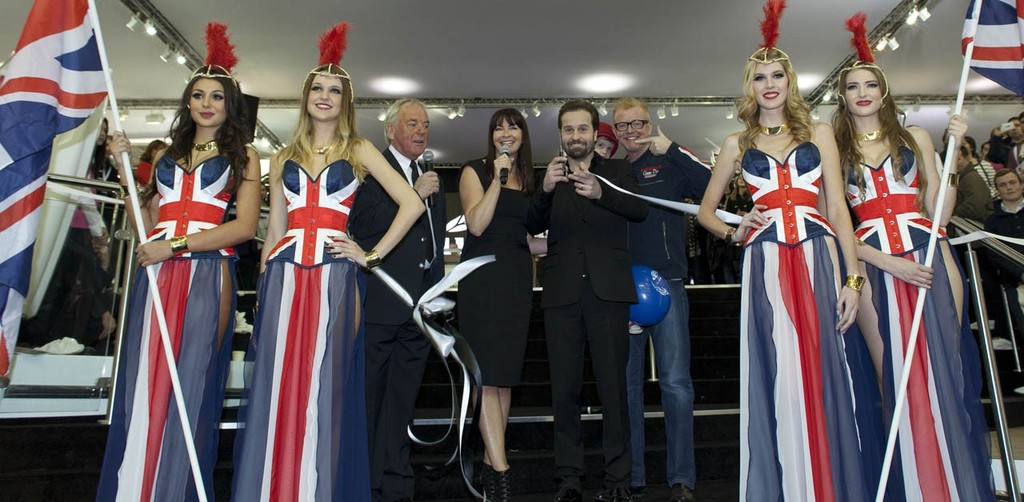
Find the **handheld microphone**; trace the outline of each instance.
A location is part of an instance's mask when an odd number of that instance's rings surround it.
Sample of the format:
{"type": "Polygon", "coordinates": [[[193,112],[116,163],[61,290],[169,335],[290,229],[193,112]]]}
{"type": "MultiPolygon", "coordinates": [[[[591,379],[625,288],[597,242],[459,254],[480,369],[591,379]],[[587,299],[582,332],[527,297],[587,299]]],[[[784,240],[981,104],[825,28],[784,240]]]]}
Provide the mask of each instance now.
{"type": "MultiPolygon", "coordinates": [[[[434,153],[430,150],[425,150],[422,155],[423,163],[423,168],[424,172],[428,172],[433,171],[434,153]]],[[[434,194],[431,194],[427,199],[426,203],[428,207],[432,207],[433,203],[434,194]]]]}
{"type": "MultiPolygon", "coordinates": [[[[499,175],[500,182],[503,186],[507,183],[509,174],[509,168],[501,168],[499,175]]],[[[510,147],[506,145],[502,145],[500,149],[500,155],[511,156],[511,151],[510,147]]]]}

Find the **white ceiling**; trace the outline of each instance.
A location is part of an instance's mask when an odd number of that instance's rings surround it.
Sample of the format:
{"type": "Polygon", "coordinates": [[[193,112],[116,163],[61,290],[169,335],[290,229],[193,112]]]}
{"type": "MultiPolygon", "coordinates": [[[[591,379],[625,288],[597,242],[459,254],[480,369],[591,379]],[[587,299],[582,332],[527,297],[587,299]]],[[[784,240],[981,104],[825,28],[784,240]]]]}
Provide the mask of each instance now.
{"type": "MultiPolygon", "coordinates": [[[[227,23],[241,61],[235,72],[246,92],[267,99],[296,99],[303,78],[317,59],[316,38],[337,21],[350,21],[349,48],[342,63],[354,78],[358,97],[393,98],[370,87],[380,77],[405,77],[420,85],[411,95],[423,98],[545,98],[641,96],[736,96],[740,91],[742,64],[761,41],[757,26],[762,0],[551,1],[411,0],[346,1],[332,0],[149,0],[200,54],[205,55],[204,26],[212,18],[227,23]],[[621,73],[634,81],[626,90],[608,93],[583,92],[576,87],[577,79],[595,73],[621,73]]],[[[886,69],[895,94],[956,94],[961,63],[960,36],[967,0],[933,0],[927,3],[933,16],[926,22],[899,28],[899,50],[879,53],[877,62],[886,69]]],[[[780,47],[790,54],[809,91],[851,52],[843,21],[857,10],[867,12],[869,31],[898,4],[898,0],[790,0],[781,25],[780,47]]],[[[97,0],[119,100],[178,99],[189,71],[185,67],[158,59],[166,47],[159,39],[124,28],[132,12],[119,0],[97,0]]],[[[455,163],[484,154],[487,140],[486,123],[493,109],[469,109],[464,117],[449,121],[442,109],[431,110],[431,147],[440,162],[455,163]]],[[[680,116],[655,121],[673,139],[707,157],[711,148],[704,138],[718,143],[740,124],[725,118],[727,107],[683,107],[680,116]]],[[[0,0],[0,50],[14,47],[31,4],[29,0],[0,0]]],[[[555,108],[544,108],[540,117],[529,117],[536,162],[543,162],[556,152],[555,108]]],[[[1021,105],[969,105],[971,134],[984,142],[991,127],[1020,112],[1021,105]]],[[[131,109],[124,129],[139,142],[166,135],[169,121],[156,127],[144,124],[144,117],[154,109],[131,109]]],[[[261,108],[258,118],[285,142],[290,137],[298,110],[261,108]]],[[[924,125],[938,138],[944,126],[947,104],[909,110],[908,122],[924,125]]],[[[378,109],[360,109],[357,130],[383,148],[383,124],[377,120],[378,109]]],[[[972,76],[969,88],[973,94],[1006,94],[980,77],[972,76]]],[[[819,108],[821,120],[830,120],[831,108],[819,108]]]]}

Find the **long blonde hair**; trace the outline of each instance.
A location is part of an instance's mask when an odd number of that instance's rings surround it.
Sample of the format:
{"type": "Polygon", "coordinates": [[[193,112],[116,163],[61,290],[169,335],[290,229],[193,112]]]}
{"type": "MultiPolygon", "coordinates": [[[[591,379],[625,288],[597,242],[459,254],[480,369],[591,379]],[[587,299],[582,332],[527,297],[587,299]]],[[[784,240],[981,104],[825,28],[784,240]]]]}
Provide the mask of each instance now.
{"type": "Polygon", "coordinates": [[[316,75],[332,76],[340,79],[342,87],[341,110],[331,147],[327,153],[326,160],[328,164],[343,158],[350,163],[357,178],[363,181],[365,174],[365,169],[355,153],[355,147],[361,139],[355,131],[355,109],[352,98],[353,89],[350,79],[337,65],[322,65],[311,71],[307,76],[303,85],[300,99],[301,113],[290,143],[275,155],[273,161],[273,165],[281,165],[287,160],[292,160],[302,165],[308,165],[314,157],[312,142],[312,121],[306,108],[311,87],[316,75]]]}
{"type": "MultiPolygon", "coordinates": [[[[846,184],[851,172],[863,198],[865,183],[860,166],[863,162],[863,157],[859,149],[853,119],[844,97],[844,93],[850,71],[854,69],[861,69],[869,71],[874,75],[878,82],[882,93],[881,106],[878,112],[881,129],[881,139],[887,142],[895,176],[898,182],[907,184],[899,167],[903,164],[899,150],[900,146],[907,146],[913,153],[916,159],[923,160],[920,149],[910,132],[901,125],[897,107],[888,88],[887,80],[879,67],[872,64],[845,69],[840,75],[838,93],[838,104],[832,118],[833,127],[840,156],[842,178],[846,184]]],[[[919,189],[916,201],[920,210],[925,210],[924,202],[927,189],[927,180],[925,176],[918,176],[919,189]]]]}
{"type": "MultiPolygon", "coordinates": [[[[787,97],[784,109],[785,118],[791,133],[798,144],[809,141],[811,137],[811,120],[809,107],[800,94],[797,82],[797,76],[787,55],[775,47],[767,49],[766,60],[780,63],[787,76],[787,97]]],[[[744,73],[743,96],[738,100],[737,109],[737,116],[746,128],[739,136],[740,160],[745,151],[754,146],[754,142],[761,129],[758,119],[760,111],[754,91],[753,82],[756,65],[765,63],[748,59],[744,67],[744,73]]]]}

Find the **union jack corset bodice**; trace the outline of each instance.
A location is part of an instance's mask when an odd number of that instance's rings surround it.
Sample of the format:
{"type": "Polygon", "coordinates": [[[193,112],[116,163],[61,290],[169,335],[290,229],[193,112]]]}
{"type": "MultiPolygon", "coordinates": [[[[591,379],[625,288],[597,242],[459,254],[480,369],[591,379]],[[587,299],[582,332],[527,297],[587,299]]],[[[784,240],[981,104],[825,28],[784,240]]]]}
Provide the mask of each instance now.
{"type": "MultiPolygon", "coordinates": [[[[231,185],[231,170],[227,156],[217,155],[204,161],[189,171],[167,156],[162,157],[153,168],[159,200],[159,221],[149,233],[150,239],[163,240],[194,233],[216,227],[224,222],[234,195],[229,189],[231,185]]],[[[230,247],[214,251],[188,252],[174,258],[225,257],[235,257],[235,250],[230,247]]]]}
{"type": "MultiPolygon", "coordinates": [[[[899,151],[901,162],[898,168],[904,181],[897,181],[892,157],[888,155],[878,168],[862,163],[859,167],[864,186],[862,191],[851,171],[847,181],[847,198],[853,213],[859,223],[855,231],[856,236],[867,244],[889,254],[899,255],[926,246],[932,221],[920,212],[916,198],[919,192],[919,168],[917,160],[912,151],[905,146],[900,146],[899,151]]],[[[940,237],[946,237],[945,232],[940,230],[940,237]]]]}
{"type": "Polygon", "coordinates": [[[271,251],[268,260],[287,261],[305,267],[312,267],[327,263],[350,261],[342,258],[335,258],[326,252],[326,246],[331,243],[331,236],[345,235],[349,213],[359,184],[351,164],[345,160],[338,160],[329,165],[314,179],[296,162],[289,160],[282,166],[282,181],[288,212],[288,230],[271,251]]]}
{"type": "Polygon", "coordinates": [[[812,142],[804,142],[793,149],[782,162],[757,148],[746,149],[742,158],[742,174],[754,203],[768,206],[762,212],[769,221],[766,225],[749,233],[746,239],[746,244],[763,241],[769,241],[787,245],[796,245],[808,239],[824,235],[835,235],[830,223],[817,210],[818,195],[821,181],[821,163],[820,152],[812,142]]]}

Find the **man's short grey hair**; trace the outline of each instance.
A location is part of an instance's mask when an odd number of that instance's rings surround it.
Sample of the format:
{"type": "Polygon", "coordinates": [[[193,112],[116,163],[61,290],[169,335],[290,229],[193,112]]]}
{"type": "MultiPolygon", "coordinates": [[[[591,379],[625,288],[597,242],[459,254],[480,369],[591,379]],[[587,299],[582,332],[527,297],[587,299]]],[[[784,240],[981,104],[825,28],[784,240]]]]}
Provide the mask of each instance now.
{"type": "Polygon", "coordinates": [[[404,106],[410,104],[414,104],[419,106],[426,110],[426,106],[420,100],[413,98],[403,98],[396,101],[390,105],[386,112],[385,125],[385,140],[389,141],[386,135],[386,129],[388,125],[396,126],[400,109],[404,106]]]}

